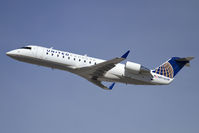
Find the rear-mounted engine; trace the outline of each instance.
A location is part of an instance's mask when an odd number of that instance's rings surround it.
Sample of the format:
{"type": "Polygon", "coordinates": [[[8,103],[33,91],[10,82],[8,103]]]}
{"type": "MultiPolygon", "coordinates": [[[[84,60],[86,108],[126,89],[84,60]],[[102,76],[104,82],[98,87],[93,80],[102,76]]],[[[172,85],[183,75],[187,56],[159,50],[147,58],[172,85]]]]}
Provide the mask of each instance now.
{"type": "Polygon", "coordinates": [[[149,69],[145,67],[140,64],[139,64],[132,62],[127,61],[125,65],[125,70],[128,72],[135,74],[146,73],[150,73],[150,70],[149,69]]]}

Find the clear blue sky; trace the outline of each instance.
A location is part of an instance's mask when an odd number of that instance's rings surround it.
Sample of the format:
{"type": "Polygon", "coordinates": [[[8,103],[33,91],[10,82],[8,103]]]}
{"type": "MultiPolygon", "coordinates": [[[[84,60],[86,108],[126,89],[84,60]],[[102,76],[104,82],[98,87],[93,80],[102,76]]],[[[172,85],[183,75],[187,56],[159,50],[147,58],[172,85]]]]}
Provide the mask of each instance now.
{"type": "Polygon", "coordinates": [[[134,132],[139,133],[199,133],[199,100],[198,73],[199,64],[198,60],[199,38],[199,0],[193,0],[111,0],[86,0],[82,1],[68,0],[64,1],[32,0],[18,0],[14,1],[8,0],[0,0],[0,58],[1,62],[0,77],[0,133],[103,133],[130,133],[134,132]],[[190,68],[184,68],[176,77],[173,83],[167,86],[141,86],[117,84],[112,91],[105,91],[97,87],[83,79],[68,72],[41,67],[16,61],[4,55],[8,51],[28,44],[39,45],[58,49],[105,59],[110,59],[121,55],[130,48],[131,52],[127,60],[138,62],[152,69],[158,66],[173,56],[195,56],[190,68]]]}

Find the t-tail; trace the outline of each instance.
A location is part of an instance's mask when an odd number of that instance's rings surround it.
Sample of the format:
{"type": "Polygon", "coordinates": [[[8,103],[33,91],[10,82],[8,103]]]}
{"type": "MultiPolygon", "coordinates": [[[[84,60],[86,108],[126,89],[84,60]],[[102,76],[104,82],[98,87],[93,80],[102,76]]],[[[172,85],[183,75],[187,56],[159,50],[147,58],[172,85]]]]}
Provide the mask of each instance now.
{"type": "Polygon", "coordinates": [[[180,57],[173,57],[167,61],[160,66],[154,70],[151,72],[153,72],[160,75],[170,78],[174,78],[181,69],[185,66],[190,66],[190,61],[195,57],[178,58],[180,57]]]}

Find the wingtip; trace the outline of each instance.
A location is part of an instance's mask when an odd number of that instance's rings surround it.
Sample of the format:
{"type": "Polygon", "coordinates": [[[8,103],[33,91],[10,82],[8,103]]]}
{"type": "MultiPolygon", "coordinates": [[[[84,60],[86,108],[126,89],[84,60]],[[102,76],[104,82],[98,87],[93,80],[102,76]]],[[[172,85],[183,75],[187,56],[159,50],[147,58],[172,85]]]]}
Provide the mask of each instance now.
{"type": "Polygon", "coordinates": [[[125,54],[120,57],[126,59],[128,55],[130,52],[130,50],[128,50],[125,54]]]}
{"type": "Polygon", "coordinates": [[[111,90],[112,90],[115,84],[115,82],[108,88],[111,90]]]}
{"type": "Polygon", "coordinates": [[[189,61],[194,59],[196,57],[193,56],[189,56],[191,57],[187,57],[189,61]]]}

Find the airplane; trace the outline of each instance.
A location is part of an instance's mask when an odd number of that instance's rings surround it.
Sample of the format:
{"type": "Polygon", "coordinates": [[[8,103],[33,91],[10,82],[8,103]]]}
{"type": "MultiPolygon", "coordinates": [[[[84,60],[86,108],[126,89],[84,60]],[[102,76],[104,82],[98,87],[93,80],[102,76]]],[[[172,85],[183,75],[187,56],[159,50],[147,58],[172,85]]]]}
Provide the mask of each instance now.
{"type": "Polygon", "coordinates": [[[116,82],[127,84],[144,85],[167,85],[171,83],[174,79],[178,72],[185,66],[190,66],[190,61],[195,57],[184,57],[186,58],[173,57],[168,60],[164,63],[155,69],[151,70],[137,63],[128,61],[124,64],[119,63],[125,60],[130,52],[130,49],[124,54],[120,57],[117,57],[110,60],[104,60],[86,56],[88,55],[80,55],[68,52],[52,49],[54,48],[48,48],[40,46],[30,45],[23,47],[7,52],[6,55],[14,59],[24,62],[38,65],[66,71],[76,74],[86,79],[92,83],[103,89],[108,90],[112,90],[116,82]],[[108,87],[102,84],[102,82],[114,82],[108,87]]]}

